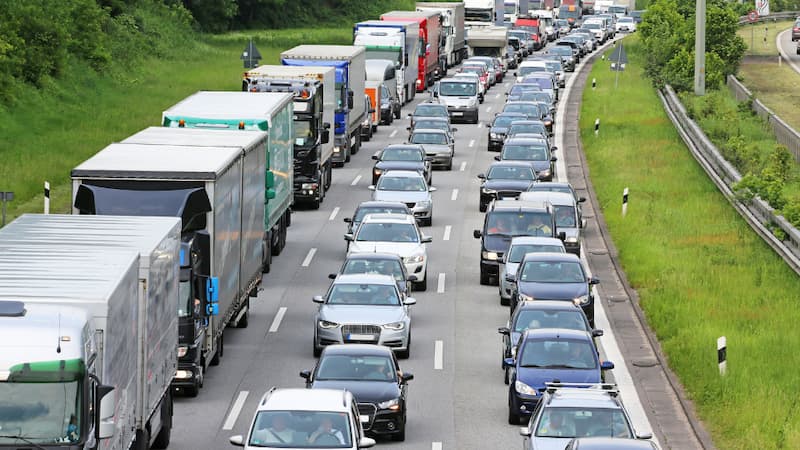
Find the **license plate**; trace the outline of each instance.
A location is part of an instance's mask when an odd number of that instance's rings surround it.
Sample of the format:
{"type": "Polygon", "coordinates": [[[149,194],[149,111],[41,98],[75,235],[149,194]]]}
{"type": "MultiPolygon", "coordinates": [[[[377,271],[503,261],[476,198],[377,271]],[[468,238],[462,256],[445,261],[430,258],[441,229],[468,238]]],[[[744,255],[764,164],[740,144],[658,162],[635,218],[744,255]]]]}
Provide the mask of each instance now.
{"type": "Polygon", "coordinates": [[[363,423],[368,423],[369,421],[370,420],[368,415],[360,415],[360,421],[363,423]]]}
{"type": "Polygon", "coordinates": [[[374,340],[374,336],[369,334],[350,334],[349,336],[349,340],[370,341],[374,340]]]}
{"type": "Polygon", "coordinates": [[[453,116],[463,116],[463,112],[452,112],[453,116]]]}

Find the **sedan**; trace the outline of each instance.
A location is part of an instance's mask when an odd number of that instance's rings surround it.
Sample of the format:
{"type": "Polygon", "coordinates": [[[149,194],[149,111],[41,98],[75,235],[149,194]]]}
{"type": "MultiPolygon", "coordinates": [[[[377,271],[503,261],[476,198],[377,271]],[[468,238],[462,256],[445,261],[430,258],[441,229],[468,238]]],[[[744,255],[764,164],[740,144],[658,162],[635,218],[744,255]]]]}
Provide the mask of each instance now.
{"type": "Polygon", "coordinates": [[[415,128],[411,135],[409,142],[413,144],[420,144],[425,150],[427,157],[431,158],[432,165],[436,167],[441,167],[451,171],[453,162],[455,146],[455,142],[450,133],[442,130],[430,129],[421,129],[415,128]]]}
{"type": "Polygon", "coordinates": [[[658,447],[652,441],[632,438],[606,437],[587,437],[574,439],[568,444],[565,450],[658,450],[658,447]]]}
{"type": "Polygon", "coordinates": [[[346,217],[342,220],[347,224],[347,233],[354,233],[357,228],[364,217],[369,214],[386,213],[408,215],[412,215],[411,210],[403,202],[381,201],[366,201],[359,204],[352,217],[346,217]]]}
{"type": "Polygon", "coordinates": [[[392,277],[384,275],[362,274],[360,275],[341,275],[334,280],[326,294],[313,297],[313,302],[320,304],[314,320],[315,326],[313,348],[314,355],[319,356],[325,346],[334,344],[363,343],[383,345],[391,348],[401,357],[408,357],[410,353],[410,335],[411,320],[409,307],[417,302],[412,297],[402,298],[392,277]]]}
{"type": "Polygon", "coordinates": [[[509,101],[504,106],[502,112],[505,113],[518,113],[524,115],[527,120],[539,120],[543,119],[542,112],[535,102],[509,101]]]}
{"type": "Polygon", "coordinates": [[[435,191],[436,187],[430,187],[419,172],[397,170],[389,172],[381,177],[376,185],[370,185],[369,189],[374,191],[372,200],[381,201],[392,201],[405,203],[412,212],[416,220],[425,225],[430,226],[432,222],[433,206],[431,193],[435,191]]]}
{"type": "Polygon", "coordinates": [[[539,253],[543,252],[564,253],[566,252],[563,242],[559,239],[546,237],[534,236],[518,236],[512,238],[509,250],[505,253],[501,259],[501,265],[499,277],[499,289],[500,303],[505,306],[509,305],[513,289],[513,283],[506,280],[506,275],[511,274],[516,274],[519,265],[524,257],[528,253],[539,253]]]}
{"type": "Polygon", "coordinates": [[[568,252],[573,253],[580,257],[583,234],[585,224],[583,220],[579,218],[577,203],[571,194],[559,192],[543,192],[525,192],[520,195],[520,199],[526,201],[541,201],[548,202],[555,208],[556,216],[556,225],[559,233],[563,232],[565,237],[564,244],[568,252]]]}
{"type": "Polygon", "coordinates": [[[527,117],[521,113],[511,112],[496,115],[489,129],[489,137],[487,147],[487,151],[500,151],[507,132],[510,125],[513,121],[525,119],[527,117]]]}
{"type": "Polygon", "coordinates": [[[396,280],[398,288],[403,298],[409,296],[412,289],[412,283],[417,281],[417,277],[412,274],[408,274],[406,270],[401,257],[393,253],[349,253],[347,256],[338,273],[329,274],[329,279],[335,279],[342,274],[379,274],[392,276],[396,280]]]}
{"type": "Polygon", "coordinates": [[[405,128],[409,132],[408,136],[410,140],[411,135],[415,129],[438,129],[449,132],[452,138],[453,137],[453,133],[459,130],[451,125],[449,118],[433,117],[422,117],[415,120],[414,128],[410,126],[405,128]]]}
{"type": "Polygon", "coordinates": [[[544,140],[525,138],[512,138],[506,140],[500,155],[494,158],[498,161],[512,160],[519,161],[527,161],[533,168],[536,172],[539,180],[544,181],[552,181],[554,174],[556,157],[551,153],[557,149],[556,147],[548,147],[548,143],[544,140]]]}
{"type": "Polygon", "coordinates": [[[619,18],[616,24],[616,31],[622,33],[632,33],[636,31],[636,23],[632,17],[623,17],[619,18]]]}
{"type": "MultiPolygon", "coordinates": [[[[349,345],[332,345],[325,348],[314,369],[300,372],[300,376],[306,380],[306,387],[313,389],[326,389],[345,390],[351,392],[356,399],[363,428],[367,435],[376,436],[389,436],[395,441],[405,441],[407,406],[407,382],[413,380],[413,374],[401,371],[398,362],[391,350],[383,346],[364,344],[353,344],[349,345]]],[[[316,441],[322,442],[319,436],[316,441]]]]}
{"type": "Polygon", "coordinates": [[[480,191],[479,204],[479,212],[486,212],[487,205],[496,199],[516,198],[523,192],[527,190],[536,179],[536,175],[531,167],[528,163],[522,162],[505,161],[503,162],[496,162],[491,165],[486,173],[479,173],[478,178],[482,180],[480,191]]]}
{"type": "Polygon", "coordinates": [[[417,119],[423,117],[441,117],[449,119],[449,114],[446,105],[430,102],[422,103],[417,105],[413,113],[408,115],[411,120],[411,127],[413,128],[417,119]]]}
{"type": "Polygon", "coordinates": [[[373,168],[372,184],[376,184],[381,175],[386,172],[392,170],[399,170],[416,171],[422,174],[430,185],[432,181],[431,159],[425,155],[425,150],[421,145],[413,144],[391,144],[384,149],[371,157],[376,162],[373,168]]]}
{"type": "Polygon", "coordinates": [[[576,64],[576,60],[572,51],[569,47],[557,46],[552,46],[547,50],[547,54],[560,56],[564,65],[564,69],[568,72],[574,72],[576,64]]]}
{"type": "Polygon", "coordinates": [[[543,121],[537,120],[525,120],[523,121],[514,121],[509,128],[506,138],[508,140],[518,135],[525,134],[536,134],[544,137],[548,136],[547,128],[543,121]]]}

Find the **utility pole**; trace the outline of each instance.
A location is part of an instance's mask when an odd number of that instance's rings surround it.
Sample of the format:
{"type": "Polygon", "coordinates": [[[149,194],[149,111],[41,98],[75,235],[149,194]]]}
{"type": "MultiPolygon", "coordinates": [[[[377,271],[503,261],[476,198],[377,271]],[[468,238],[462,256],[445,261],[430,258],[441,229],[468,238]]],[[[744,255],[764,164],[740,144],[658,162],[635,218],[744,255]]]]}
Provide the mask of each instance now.
{"type": "Polygon", "coordinates": [[[695,51],[694,82],[694,91],[696,96],[703,96],[705,93],[705,42],[706,20],[706,0],[696,0],[696,28],[695,51]]]}

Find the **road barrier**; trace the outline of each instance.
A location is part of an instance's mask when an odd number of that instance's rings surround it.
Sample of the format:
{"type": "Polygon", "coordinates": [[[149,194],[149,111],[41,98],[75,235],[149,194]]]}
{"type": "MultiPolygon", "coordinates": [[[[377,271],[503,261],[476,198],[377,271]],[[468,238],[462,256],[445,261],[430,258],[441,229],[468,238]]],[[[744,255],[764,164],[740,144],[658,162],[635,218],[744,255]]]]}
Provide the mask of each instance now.
{"type": "Polygon", "coordinates": [[[737,169],[727,161],[703,131],[688,115],[685,108],[671,86],[667,85],[659,95],[666,111],[683,140],[695,158],[721,192],[748,223],[787,263],[800,276],[800,231],[792,225],[764,201],[757,196],[749,200],[738,199],[731,186],[743,178],[737,169]],[[775,236],[770,229],[779,228],[786,237],[782,240],[775,236]]]}
{"type": "Polygon", "coordinates": [[[772,13],[766,16],[760,16],[754,21],[750,20],[748,15],[740,16],[738,23],[739,25],[743,25],[751,23],[758,23],[771,21],[788,20],[795,19],[796,17],[800,17],[800,11],[784,11],[772,13]]]}

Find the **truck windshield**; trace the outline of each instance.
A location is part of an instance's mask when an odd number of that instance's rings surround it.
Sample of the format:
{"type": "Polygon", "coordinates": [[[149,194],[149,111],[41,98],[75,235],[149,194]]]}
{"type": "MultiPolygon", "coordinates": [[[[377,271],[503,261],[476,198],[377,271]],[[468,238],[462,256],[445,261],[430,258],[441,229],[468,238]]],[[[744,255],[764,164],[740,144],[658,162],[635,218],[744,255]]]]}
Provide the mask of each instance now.
{"type": "Polygon", "coordinates": [[[300,146],[308,146],[313,144],[316,140],[311,120],[294,120],[294,135],[295,145],[300,146]]]}
{"type": "Polygon", "coordinates": [[[335,98],[337,106],[337,112],[342,112],[347,109],[343,99],[347,98],[343,95],[344,89],[344,83],[336,81],[335,86],[335,91],[336,93],[335,98]]]}
{"type": "Polygon", "coordinates": [[[473,47],[474,56],[479,56],[500,57],[501,55],[501,48],[497,47],[473,47]]]}
{"type": "Polygon", "coordinates": [[[477,89],[476,83],[472,82],[441,82],[440,85],[439,94],[443,96],[472,96],[476,95],[477,89]]]}
{"type": "Polygon", "coordinates": [[[488,22],[493,22],[493,14],[491,9],[478,9],[467,8],[465,11],[465,21],[488,22]]]}
{"type": "Polygon", "coordinates": [[[373,49],[367,48],[366,53],[366,59],[371,60],[389,60],[395,63],[401,62],[400,56],[401,54],[401,48],[393,49],[373,49]]]}

